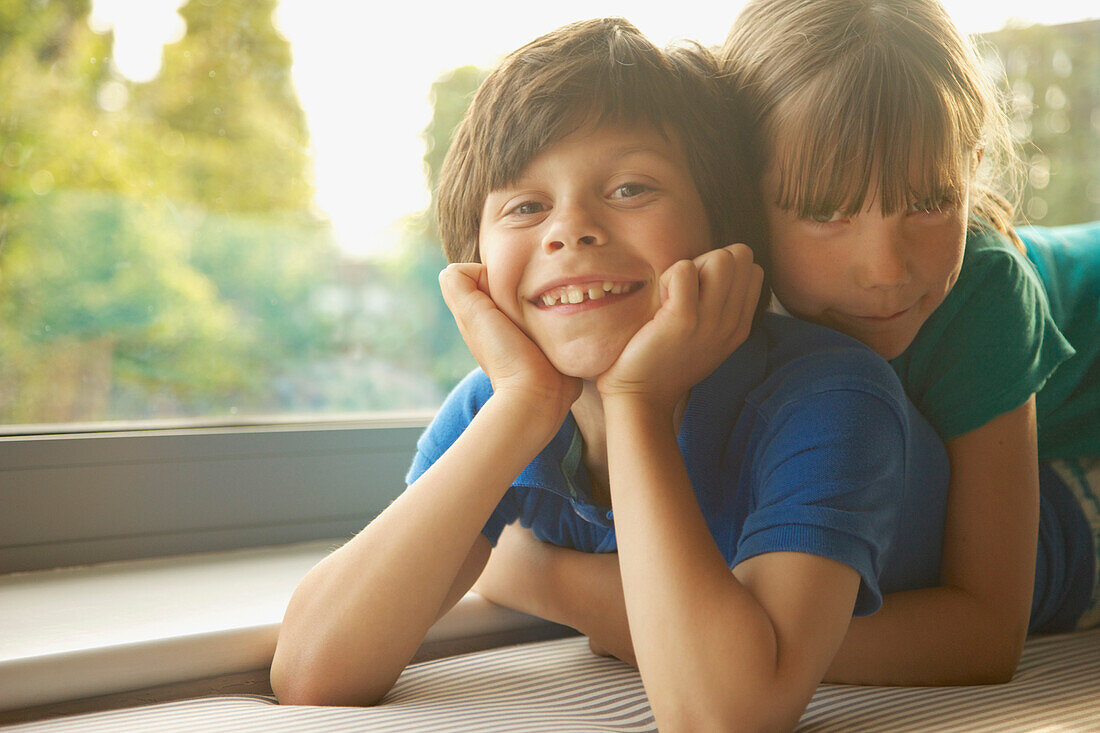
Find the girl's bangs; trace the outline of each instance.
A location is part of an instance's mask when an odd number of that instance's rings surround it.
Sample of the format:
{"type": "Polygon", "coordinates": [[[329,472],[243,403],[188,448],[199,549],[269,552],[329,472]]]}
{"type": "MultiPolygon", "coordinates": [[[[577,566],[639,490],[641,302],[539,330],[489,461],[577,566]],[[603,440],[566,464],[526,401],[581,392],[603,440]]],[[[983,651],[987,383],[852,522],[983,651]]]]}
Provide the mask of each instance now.
{"type": "Polygon", "coordinates": [[[774,204],[805,218],[828,216],[835,212],[848,216],[879,205],[886,216],[917,203],[938,202],[955,194],[966,175],[966,155],[977,143],[978,134],[963,122],[968,116],[944,90],[932,84],[922,84],[899,65],[881,57],[861,68],[834,69],[776,105],[765,124],[765,134],[770,143],[770,174],[779,182],[774,204]]]}

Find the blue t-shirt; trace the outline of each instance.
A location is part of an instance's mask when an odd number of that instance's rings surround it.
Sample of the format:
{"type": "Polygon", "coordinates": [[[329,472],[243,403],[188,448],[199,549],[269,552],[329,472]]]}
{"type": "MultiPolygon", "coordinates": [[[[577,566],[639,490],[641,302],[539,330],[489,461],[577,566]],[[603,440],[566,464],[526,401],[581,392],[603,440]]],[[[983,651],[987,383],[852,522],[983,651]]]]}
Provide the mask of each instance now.
{"type": "MultiPolygon", "coordinates": [[[[692,389],[679,432],[679,444],[694,491],[713,538],[730,568],[755,555],[779,551],[805,552],[841,561],[862,576],[855,615],[870,614],[880,606],[882,593],[937,585],[949,465],[941,440],[910,403],[888,364],[860,343],[842,334],[786,317],[767,314],[736,353],[692,389]]],[[[583,444],[575,422],[569,415],[554,438],[520,474],[487,521],[483,533],[494,544],[504,526],[517,520],[540,540],[587,552],[616,551],[613,511],[592,501],[588,474],[582,462],[583,444]]],[[[421,439],[406,481],[412,483],[451,446],[492,393],[490,381],[477,369],[455,388],[421,439]]]]}

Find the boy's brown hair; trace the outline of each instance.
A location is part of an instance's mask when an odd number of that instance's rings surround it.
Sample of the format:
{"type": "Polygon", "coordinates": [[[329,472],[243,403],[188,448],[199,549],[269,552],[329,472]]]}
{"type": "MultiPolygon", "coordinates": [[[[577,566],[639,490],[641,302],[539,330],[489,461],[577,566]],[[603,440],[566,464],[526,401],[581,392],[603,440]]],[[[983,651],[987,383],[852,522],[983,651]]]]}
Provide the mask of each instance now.
{"type": "Polygon", "coordinates": [[[721,51],[721,63],[732,95],[739,98],[758,142],[752,144],[769,162],[757,161],[759,178],[767,166],[779,173],[778,206],[808,216],[860,210],[878,172],[878,190],[871,192],[887,215],[916,203],[935,202],[970,178],[970,228],[992,226],[1020,245],[1011,226],[1014,209],[1005,196],[1014,196],[1013,174],[1018,165],[1007,116],[972,44],[960,34],[938,0],[752,0],[737,18],[721,51]],[[975,172],[970,155],[980,151],[983,163],[975,172]]]}
{"type": "Polygon", "coordinates": [[[481,85],[456,132],[442,168],[437,199],[437,217],[443,248],[450,262],[478,261],[478,237],[481,213],[487,194],[516,180],[537,154],[588,123],[646,124],[675,139],[682,148],[706,211],[716,247],[739,241],[758,249],[763,229],[759,196],[742,160],[743,136],[717,80],[717,61],[711,53],[694,45],[663,52],[624,19],[608,18],[573,23],[545,35],[509,54],[481,85]]]}

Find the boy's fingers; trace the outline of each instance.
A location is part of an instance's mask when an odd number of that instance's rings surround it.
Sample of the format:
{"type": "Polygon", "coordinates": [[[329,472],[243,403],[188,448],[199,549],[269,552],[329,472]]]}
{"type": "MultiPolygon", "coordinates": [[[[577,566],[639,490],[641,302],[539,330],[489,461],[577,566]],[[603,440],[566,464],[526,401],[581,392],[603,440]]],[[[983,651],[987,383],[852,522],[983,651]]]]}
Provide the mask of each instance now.
{"type": "Polygon", "coordinates": [[[761,296],[764,275],[763,270],[758,264],[752,263],[746,268],[744,283],[740,285],[741,291],[744,295],[740,300],[740,311],[737,317],[737,327],[734,338],[743,341],[747,338],[754,318],[757,305],[761,296]]]}
{"type": "Polygon", "coordinates": [[[680,260],[668,268],[661,276],[662,308],[679,315],[684,315],[695,312],[699,296],[699,274],[694,262],[690,260],[680,260]]]}
{"type": "Polygon", "coordinates": [[[751,249],[742,244],[734,244],[705,253],[695,260],[700,266],[701,310],[717,319],[720,328],[725,328],[727,333],[733,333],[743,310],[742,306],[753,265],[753,254],[751,249]]]}
{"type": "Polygon", "coordinates": [[[483,277],[484,265],[477,263],[453,263],[440,272],[439,278],[441,293],[448,308],[452,313],[461,332],[466,335],[466,325],[472,318],[476,309],[485,307],[487,296],[479,286],[479,280],[483,277]]]}
{"type": "Polygon", "coordinates": [[[478,289],[488,295],[490,291],[488,277],[488,269],[483,264],[477,263],[472,263],[477,265],[477,273],[476,282],[478,289]]]}
{"type": "Polygon", "coordinates": [[[753,263],[750,269],[750,279],[748,290],[751,296],[746,302],[743,310],[742,317],[746,319],[751,323],[763,292],[764,273],[763,269],[760,265],[753,263]]]}
{"type": "Polygon", "coordinates": [[[735,295],[734,284],[737,278],[740,265],[735,255],[726,248],[720,248],[707,253],[699,265],[700,310],[702,314],[724,321],[729,315],[729,302],[735,295]]]}
{"type": "Polygon", "coordinates": [[[470,263],[452,263],[440,271],[438,278],[441,289],[445,297],[449,294],[454,295],[469,289],[471,285],[476,285],[478,273],[470,267],[470,263]]]}

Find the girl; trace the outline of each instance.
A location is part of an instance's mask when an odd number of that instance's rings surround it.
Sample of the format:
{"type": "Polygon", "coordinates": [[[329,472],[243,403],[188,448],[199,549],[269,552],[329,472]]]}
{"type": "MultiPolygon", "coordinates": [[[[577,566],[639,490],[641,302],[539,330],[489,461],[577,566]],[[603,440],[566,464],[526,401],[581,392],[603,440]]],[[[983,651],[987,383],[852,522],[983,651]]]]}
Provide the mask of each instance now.
{"type": "Polygon", "coordinates": [[[952,469],[939,588],[888,595],[879,614],[854,620],[827,680],[880,684],[957,684],[1006,680],[1013,675],[1027,631],[1090,627],[1100,622],[1096,601],[1096,541],[1100,533],[1100,374],[1098,318],[1100,299],[1100,226],[1090,225],[1060,230],[1012,229],[1012,207],[994,191],[991,179],[1013,160],[1007,122],[977,55],[935,0],[758,0],[747,5],[723,45],[722,60],[737,103],[750,117],[761,159],[756,162],[772,236],[765,266],[779,301],[788,312],[854,336],[891,361],[910,397],[946,441],[952,469]],[[1053,604],[1049,587],[1074,589],[1053,604]],[[1037,531],[1043,540],[1036,563],[1037,531]]]}

